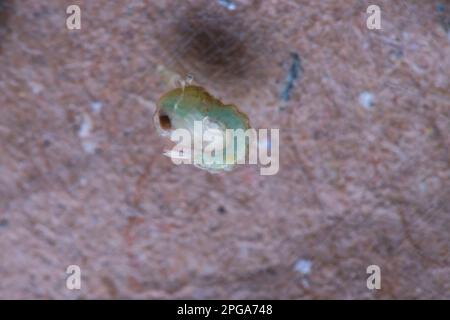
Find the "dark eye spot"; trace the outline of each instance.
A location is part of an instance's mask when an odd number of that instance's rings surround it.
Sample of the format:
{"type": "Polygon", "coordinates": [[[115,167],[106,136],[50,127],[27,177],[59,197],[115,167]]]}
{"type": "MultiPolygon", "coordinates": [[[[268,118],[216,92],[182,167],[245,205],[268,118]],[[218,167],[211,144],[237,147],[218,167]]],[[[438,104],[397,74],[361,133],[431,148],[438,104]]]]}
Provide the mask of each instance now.
{"type": "Polygon", "coordinates": [[[164,130],[170,130],[172,127],[171,121],[169,116],[165,114],[160,114],[159,116],[159,120],[161,128],[164,130]]]}

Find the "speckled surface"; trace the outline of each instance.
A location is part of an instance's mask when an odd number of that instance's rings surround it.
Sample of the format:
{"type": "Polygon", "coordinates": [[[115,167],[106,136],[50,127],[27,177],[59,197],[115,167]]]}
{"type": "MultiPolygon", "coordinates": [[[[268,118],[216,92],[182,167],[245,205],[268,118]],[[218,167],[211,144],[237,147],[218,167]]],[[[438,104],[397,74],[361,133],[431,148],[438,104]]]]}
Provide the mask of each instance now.
{"type": "Polygon", "coordinates": [[[3,0],[0,13],[0,298],[80,299],[101,298],[285,298],[289,299],[344,298],[380,299],[393,298],[450,298],[450,72],[450,1],[376,1],[382,8],[382,30],[367,30],[365,8],[374,1],[236,0],[236,10],[229,11],[214,1],[119,1],[3,0]],[[254,128],[280,128],[280,172],[275,176],[261,176],[256,166],[245,166],[227,174],[212,175],[191,166],[175,166],[162,154],[164,143],[151,122],[157,99],[169,89],[173,73],[188,73],[225,103],[236,103],[248,114],[254,128]],[[82,11],[82,30],[69,32],[65,26],[67,5],[80,4],[82,11]],[[82,290],[67,290],[65,269],[72,264],[82,267],[82,290]],[[383,289],[374,291],[366,289],[367,265],[380,265],[383,289]],[[288,99],[282,97],[292,65],[293,52],[302,62],[288,99]]]}

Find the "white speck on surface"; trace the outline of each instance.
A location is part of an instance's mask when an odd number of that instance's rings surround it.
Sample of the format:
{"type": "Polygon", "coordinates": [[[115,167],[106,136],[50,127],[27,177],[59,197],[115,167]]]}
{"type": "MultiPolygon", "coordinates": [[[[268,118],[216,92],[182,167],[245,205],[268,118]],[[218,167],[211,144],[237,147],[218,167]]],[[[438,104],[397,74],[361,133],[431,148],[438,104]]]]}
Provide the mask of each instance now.
{"type": "Polygon", "coordinates": [[[365,91],[359,94],[359,102],[363,108],[368,109],[372,109],[374,105],[374,102],[375,98],[372,92],[365,91]]]}
{"type": "Polygon", "coordinates": [[[37,94],[36,95],[42,92],[44,89],[43,85],[42,85],[39,83],[31,81],[30,83],[29,81],[29,85],[33,94],[37,94]]]}
{"type": "Polygon", "coordinates": [[[91,137],[91,132],[93,128],[93,123],[91,118],[87,113],[83,113],[80,125],[78,132],[78,135],[81,140],[81,144],[84,151],[88,154],[94,154],[97,148],[97,143],[93,137],[91,137]]]}
{"type": "Polygon", "coordinates": [[[80,125],[80,127],[78,131],[78,136],[81,138],[86,138],[90,135],[93,125],[92,121],[88,114],[83,114],[82,121],[80,125]]]}
{"type": "Polygon", "coordinates": [[[97,146],[96,142],[87,140],[83,140],[85,141],[82,141],[82,145],[83,149],[86,153],[91,154],[95,153],[97,146]]]}
{"type": "Polygon", "coordinates": [[[90,106],[92,111],[97,114],[100,113],[103,107],[103,103],[99,101],[94,101],[96,102],[92,102],[90,106]]]}
{"type": "Polygon", "coordinates": [[[235,10],[236,9],[236,5],[233,1],[229,0],[218,0],[219,4],[231,11],[235,10]]]}
{"type": "Polygon", "coordinates": [[[85,186],[89,183],[88,182],[87,178],[83,177],[82,176],[79,180],[79,184],[84,187],[85,186]]]}
{"type": "Polygon", "coordinates": [[[294,270],[297,272],[302,274],[303,275],[308,275],[311,271],[312,267],[312,263],[310,260],[300,259],[295,263],[294,270]]]}

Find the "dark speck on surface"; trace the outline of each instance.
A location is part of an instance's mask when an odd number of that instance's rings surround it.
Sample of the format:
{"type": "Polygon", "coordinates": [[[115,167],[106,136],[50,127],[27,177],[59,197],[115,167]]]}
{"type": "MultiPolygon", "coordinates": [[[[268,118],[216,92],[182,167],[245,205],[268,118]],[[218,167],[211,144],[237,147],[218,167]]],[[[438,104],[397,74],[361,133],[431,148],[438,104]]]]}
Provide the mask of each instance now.
{"type": "Polygon", "coordinates": [[[303,71],[302,65],[300,57],[297,53],[291,53],[292,63],[286,80],[286,84],[281,94],[281,99],[284,101],[289,101],[296,80],[301,77],[301,75],[303,71]]]}
{"type": "Polygon", "coordinates": [[[0,219],[0,228],[7,227],[9,225],[9,221],[5,219],[0,219]]]}
{"type": "Polygon", "coordinates": [[[225,208],[226,207],[220,206],[219,206],[217,210],[219,212],[217,213],[224,214],[227,212],[225,208]]]}
{"type": "Polygon", "coordinates": [[[46,138],[43,142],[43,147],[47,148],[48,147],[51,145],[51,141],[47,139],[46,138]]]}

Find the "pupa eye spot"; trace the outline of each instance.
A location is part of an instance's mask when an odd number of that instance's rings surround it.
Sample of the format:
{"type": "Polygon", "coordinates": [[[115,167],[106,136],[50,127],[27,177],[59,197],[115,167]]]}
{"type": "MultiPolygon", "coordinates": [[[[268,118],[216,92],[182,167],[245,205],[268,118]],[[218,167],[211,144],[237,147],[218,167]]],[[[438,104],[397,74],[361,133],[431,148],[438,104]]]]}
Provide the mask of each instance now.
{"type": "Polygon", "coordinates": [[[159,114],[159,121],[160,127],[164,130],[170,130],[172,127],[171,121],[169,116],[165,114],[159,114]]]}

